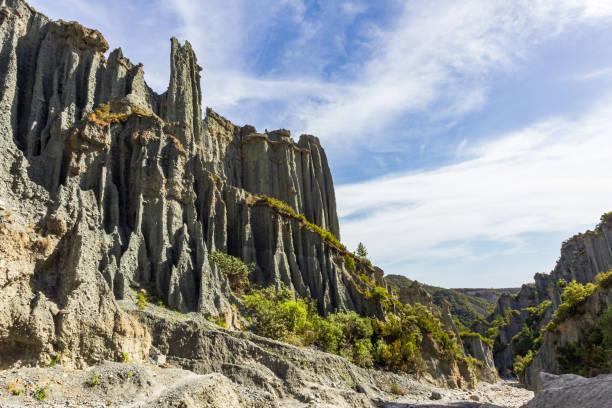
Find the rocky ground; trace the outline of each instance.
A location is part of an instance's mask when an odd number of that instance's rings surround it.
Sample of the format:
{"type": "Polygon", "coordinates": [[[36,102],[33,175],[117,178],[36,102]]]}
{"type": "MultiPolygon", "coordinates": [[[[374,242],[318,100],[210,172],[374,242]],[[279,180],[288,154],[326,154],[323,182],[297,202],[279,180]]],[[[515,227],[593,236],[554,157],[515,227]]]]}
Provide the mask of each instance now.
{"type": "MultiPolygon", "coordinates": [[[[269,406],[293,408],[302,407],[330,407],[335,406],[317,400],[317,395],[302,401],[289,398],[270,404],[270,401],[261,401],[259,405],[252,397],[243,398],[250,390],[237,388],[227,377],[217,373],[202,375],[176,368],[167,363],[155,364],[123,363],[108,363],[83,370],[74,370],[59,366],[40,368],[14,368],[0,372],[0,407],[182,407],[216,407],[269,406]]],[[[437,388],[411,380],[402,381],[397,391],[401,396],[380,391],[371,397],[374,406],[390,408],[435,407],[519,407],[531,399],[533,394],[511,382],[502,382],[495,384],[482,383],[477,390],[470,392],[437,388]]]]}
{"type": "Polygon", "coordinates": [[[407,395],[395,397],[379,403],[378,406],[388,408],[414,408],[429,407],[444,408],[448,407],[477,408],[507,408],[521,407],[533,398],[533,392],[521,387],[517,382],[508,380],[504,380],[495,384],[481,382],[475,391],[469,392],[459,390],[435,389],[419,384],[420,386],[425,388],[426,392],[414,393],[410,390],[407,390],[407,395]]]}

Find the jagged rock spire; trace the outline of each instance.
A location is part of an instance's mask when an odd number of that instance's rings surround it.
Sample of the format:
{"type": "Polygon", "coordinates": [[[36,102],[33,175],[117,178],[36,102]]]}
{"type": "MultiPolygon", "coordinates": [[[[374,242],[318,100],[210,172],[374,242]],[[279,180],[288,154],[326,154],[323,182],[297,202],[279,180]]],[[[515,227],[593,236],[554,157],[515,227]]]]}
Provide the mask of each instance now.
{"type": "Polygon", "coordinates": [[[185,125],[186,131],[182,142],[187,146],[201,143],[202,99],[200,80],[200,72],[202,68],[198,65],[196,56],[190,43],[186,41],[183,47],[174,36],[171,40],[171,54],[170,59],[171,75],[168,90],[161,96],[160,115],[166,122],[179,122],[185,125]]]}

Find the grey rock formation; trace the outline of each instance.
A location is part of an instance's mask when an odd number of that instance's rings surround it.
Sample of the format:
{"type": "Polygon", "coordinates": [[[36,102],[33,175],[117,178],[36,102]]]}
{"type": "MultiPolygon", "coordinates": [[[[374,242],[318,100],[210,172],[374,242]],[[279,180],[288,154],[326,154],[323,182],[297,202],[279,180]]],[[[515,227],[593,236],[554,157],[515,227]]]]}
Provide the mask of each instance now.
{"type": "Polygon", "coordinates": [[[588,335],[591,328],[597,327],[601,324],[600,321],[601,316],[606,309],[612,305],[612,289],[607,288],[598,288],[594,293],[589,296],[584,304],[580,305],[575,314],[559,323],[555,329],[547,331],[543,334],[540,347],[531,364],[526,370],[524,380],[527,385],[536,389],[538,388],[538,380],[540,373],[545,372],[556,374],[560,373],[559,353],[559,349],[564,346],[578,342],[588,335]]]}
{"type": "MultiPolygon", "coordinates": [[[[498,315],[504,316],[509,310],[514,310],[520,313],[510,315],[509,323],[501,327],[498,341],[495,348],[494,358],[498,370],[503,374],[510,374],[515,356],[512,338],[519,333],[529,317],[529,313],[523,309],[527,307],[534,307],[547,300],[551,301],[552,305],[534,329],[539,330],[549,322],[553,313],[561,302],[561,295],[563,288],[557,284],[560,279],[570,283],[573,279],[583,284],[595,281],[595,276],[600,272],[606,271],[612,268],[612,218],[603,216],[601,222],[594,231],[589,231],[575,235],[562,244],[561,255],[554,268],[549,274],[538,273],[534,276],[535,284],[525,284],[516,295],[504,294],[499,298],[495,310],[487,320],[492,321],[498,315]]],[[[483,335],[489,326],[481,322],[474,328],[483,335]]],[[[547,370],[554,370],[553,365],[547,370]]]]}
{"type": "MultiPolygon", "coordinates": [[[[209,251],[220,250],[258,264],[254,280],[263,284],[287,284],[301,295],[316,298],[323,314],[341,308],[381,316],[381,309],[363,297],[358,276],[343,266],[342,255],[302,224],[267,206],[249,202],[247,192],[268,195],[287,202],[306,218],[339,236],[333,184],[325,154],[316,137],[303,135],[295,144],[286,130],[258,134],[252,126],[238,127],[208,109],[206,119],[202,120],[200,68],[189,42],[182,46],[173,38],[171,46],[171,76],[167,92],[159,96],[146,85],[141,65],[134,65],[117,49],[104,59],[108,45],[100,33],[72,22],[50,21],[18,0],[3,1],[0,37],[4,45],[0,68],[0,79],[11,92],[2,94],[3,142],[16,145],[23,155],[29,179],[42,186],[53,202],[45,218],[64,212],[68,229],[74,228],[74,195],[83,191],[92,192],[87,196],[104,226],[102,257],[98,267],[117,298],[122,299],[131,286],[146,286],[161,294],[166,304],[182,311],[197,311],[214,316],[226,312],[233,300],[225,277],[206,259],[209,251]],[[92,118],[92,110],[109,101],[108,111],[92,118]]],[[[374,270],[360,270],[374,276],[374,270]]]]}
{"type": "Polygon", "coordinates": [[[403,286],[399,288],[399,299],[401,303],[408,304],[412,304],[419,303],[426,306],[431,308],[433,305],[433,298],[418,281],[414,281],[408,286],[403,286]]]}
{"type": "Polygon", "coordinates": [[[206,169],[218,175],[230,185],[244,189],[252,193],[266,195],[277,198],[291,205],[297,213],[303,213],[307,219],[332,232],[336,237],[340,238],[333,182],[325,153],[316,137],[302,134],[297,145],[291,138],[290,132],[283,129],[260,134],[251,126],[238,127],[208,108],[204,124],[205,139],[203,149],[203,162],[206,169]]]}
{"type": "Polygon", "coordinates": [[[587,379],[576,375],[569,374],[558,376],[542,372],[539,376],[538,382],[539,382],[538,390],[534,399],[524,405],[524,408],[597,408],[610,407],[612,400],[612,375],[601,375],[594,378],[587,379]]]}
{"type": "Polygon", "coordinates": [[[491,348],[477,336],[473,335],[463,335],[461,338],[465,352],[471,356],[482,362],[483,366],[479,368],[479,380],[485,381],[491,383],[496,383],[499,379],[493,358],[493,354],[491,348]]]}

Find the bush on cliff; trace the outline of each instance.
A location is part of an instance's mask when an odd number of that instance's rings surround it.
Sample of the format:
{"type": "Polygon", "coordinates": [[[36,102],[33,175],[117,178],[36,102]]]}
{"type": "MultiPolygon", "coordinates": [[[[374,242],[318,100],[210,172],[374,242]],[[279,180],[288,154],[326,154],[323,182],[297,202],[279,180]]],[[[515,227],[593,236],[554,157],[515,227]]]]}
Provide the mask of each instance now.
{"type": "Polygon", "coordinates": [[[463,338],[477,337],[491,349],[493,348],[493,342],[492,340],[481,335],[480,333],[467,331],[462,331],[458,333],[460,337],[463,338]]]}
{"type": "Polygon", "coordinates": [[[238,295],[244,294],[249,289],[249,275],[254,269],[255,263],[246,264],[240,259],[216,250],[208,255],[209,262],[219,267],[220,269],[228,278],[232,292],[238,295]]]}
{"type": "Polygon", "coordinates": [[[244,303],[249,311],[253,330],[260,335],[302,346],[313,345],[325,351],[339,355],[363,367],[380,366],[388,369],[416,374],[421,374],[425,368],[421,352],[424,336],[429,337],[436,345],[429,351],[448,361],[463,359],[460,349],[452,335],[447,332],[438,318],[434,316],[430,310],[420,304],[412,305],[398,305],[395,314],[388,313],[384,322],[374,318],[360,316],[354,311],[334,313],[324,317],[317,314],[315,305],[313,300],[296,299],[294,292],[283,286],[279,288],[272,287],[254,290],[244,297],[244,303]]]}
{"type": "Polygon", "coordinates": [[[530,365],[537,352],[533,351],[534,350],[529,350],[525,356],[516,355],[513,365],[513,370],[516,376],[520,378],[524,383],[524,377],[526,368],[530,365]]]}
{"type": "Polygon", "coordinates": [[[557,348],[560,373],[575,373],[587,377],[592,377],[601,374],[612,372],[612,306],[606,309],[602,314],[600,318],[600,325],[590,328],[580,340],[574,343],[565,344],[557,348]]]}
{"type": "Polygon", "coordinates": [[[595,279],[598,286],[604,288],[608,288],[612,287],[612,270],[610,270],[606,272],[602,272],[596,275],[595,279]]]}
{"type": "Polygon", "coordinates": [[[283,340],[302,345],[300,341],[296,341],[296,336],[303,335],[306,331],[311,329],[311,320],[308,315],[313,313],[312,308],[307,302],[302,299],[294,300],[294,293],[285,286],[283,286],[279,289],[271,286],[267,288],[259,290],[253,290],[253,293],[244,297],[244,303],[247,308],[252,310],[254,316],[253,327],[258,334],[277,340],[283,340]]]}
{"type": "Polygon", "coordinates": [[[551,320],[543,330],[544,332],[554,330],[558,325],[560,323],[577,312],[578,306],[582,305],[591,294],[597,289],[598,285],[591,283],[587,283],[585,286],[573,280],[565,288],[561,296],[563,301],[553,315],[551,320]]]}
{"type": "Polygon", "coordinates": [[[292,217],[301,220],[310,229],[320,235],[323,240],[336,247],[346,252],[346,248],[337,238],[333,233],[308,220],[303,214],[297,214],[295,210],[288,204],[280,200],[264,195],[255,195],[255,197],[273,207],[274,207],[292,217]]]}

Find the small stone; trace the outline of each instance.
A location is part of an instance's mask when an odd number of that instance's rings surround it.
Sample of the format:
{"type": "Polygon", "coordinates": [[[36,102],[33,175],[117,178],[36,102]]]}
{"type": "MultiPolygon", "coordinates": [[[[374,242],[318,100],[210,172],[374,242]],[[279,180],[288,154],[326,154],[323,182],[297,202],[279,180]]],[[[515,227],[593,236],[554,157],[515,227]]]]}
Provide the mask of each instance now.
{"type": "Polygon", "coordinates": [[[152,357],[156,365],[160,366],[165,364],[166,362],[166,356],[163,354],[158,354],[152,357]]]}
{"type": "Polygon", "coordinates": [[[480,401],[480,397],[477,395],[470,395],[469,398],[470,400],[475,401],[480,401]]]}
{"type": "Polygon", "coordinates": [[[437,391],[433,391],[430,396],[429,398],[432,400],[438,400],[442,399],[442,395],[437,391]]]}

